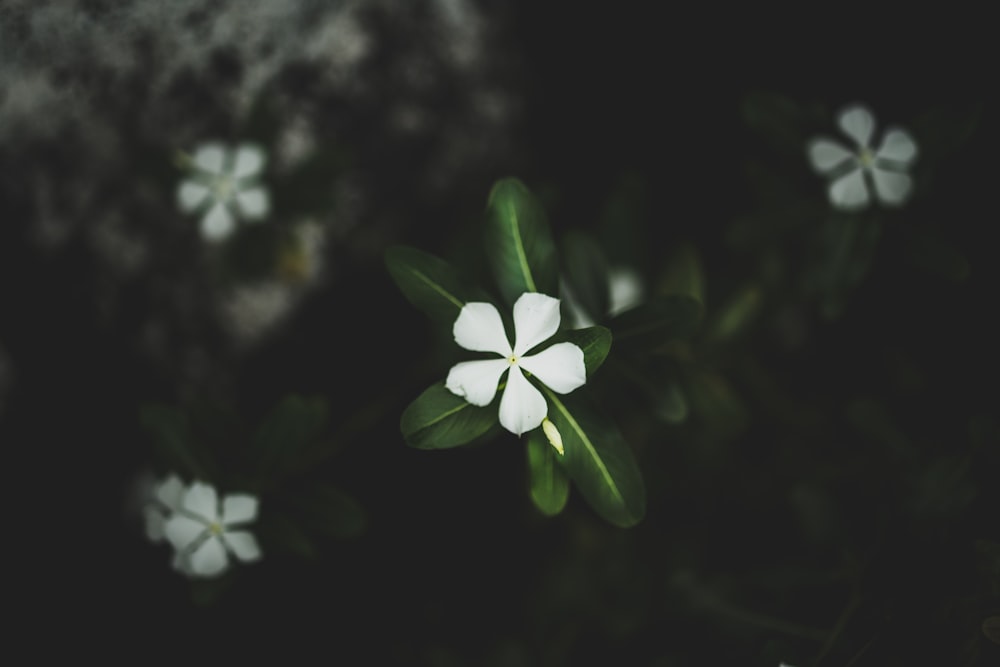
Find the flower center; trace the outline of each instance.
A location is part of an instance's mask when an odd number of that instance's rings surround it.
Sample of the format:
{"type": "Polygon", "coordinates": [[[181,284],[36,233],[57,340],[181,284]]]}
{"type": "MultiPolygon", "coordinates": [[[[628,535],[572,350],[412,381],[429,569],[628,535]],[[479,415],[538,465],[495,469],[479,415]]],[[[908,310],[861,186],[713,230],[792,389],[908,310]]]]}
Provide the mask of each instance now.
{"type": "Polygon", "coordinates": [[[518,365],[519,357],[518,359],[517,355],[512,354],[507,357],[507,361],[509,365],[510,366],[514,366],[518,365]]]}
{"type": "Polygon", "coordinates": [[[219,535],[224,532],[224,528],[220,523],[216,522],[212,522],[208,527],[209,531],[212,535],[219,535]]]}
{"type": "Polygon", "coordinates": [[[858,157],[861,166],[865,168],[870,168],[873,166],[875,157],[869,148],[865,147],[860,149],[858,157]]]}
{"type": "Polygon", "coordinates": [[[235,190],[235,185],[233,179],[228,176],[220,176],[214,180],[212,188],[218,201],[224,201],[230,199],[235,190]]]}

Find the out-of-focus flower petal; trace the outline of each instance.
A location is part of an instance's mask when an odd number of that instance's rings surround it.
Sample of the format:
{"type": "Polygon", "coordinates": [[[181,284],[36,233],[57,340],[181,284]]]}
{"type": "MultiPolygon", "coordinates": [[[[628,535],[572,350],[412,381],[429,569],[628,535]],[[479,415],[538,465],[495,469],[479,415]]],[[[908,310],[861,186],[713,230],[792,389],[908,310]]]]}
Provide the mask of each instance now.
{"type": "Polygon", "coordinates": [[[248,494],[232,494],[224,497],[223,502],[221,522],[226,526],[253,521],[257,516],[259,504],[257,498],[248,494]]]}
{"type": "Polygon", "coordinates": [[[915,158],[917,154],[917,145],[909,134],[903,130],[897,129],[892,129],[886,133],[881,145],[876,154],[877,158],[890,160],[898,163],[902,166],[908,166],[915,158]]]}
{"type": "Polygon", "coordinates": [[[186,549],[190,546],[208,530],[208,526],[204,523],[183,515],[175,515],[166,520],[164,527],[164,535],[174,548],[179,551],[186,549]]]}
{"type": "Polygon", "coordinates": [[[453,366],[449,372],[445,385],[448,390],[457,395],[465,398],[469,403],[479,406],[484,406],[490,404],[495,396],[501,375],[510,366],[506,359],[492,359],[462,362],[453,366]]]}
{"type": "Polygon", "coordinates": [[[214,523],[219,521],[219,510],[216,489],[212,486],[202,482],[194,482],[184,495],[182,502],[182,508],[203,519],[208,523],[214,523]]]}
{"type": "Polygon", "coordinates": [[[253,534],[247,531],[227,531],[221,535],[226,544],[239,560],[246,562],[252,562],[260,559],[262,555],[259,545],[253,534]]]}
{"type": "Polygon", "coordinates": [[[233,232],[235,224],[235,220],[228,208],[224,203],[218,202],[212,206],[202,219],[201,226],[201,232],[204,239],[211,241],[219,241],[225,239],[233,232]]]}
{"type": "Polygon", "coordinates": [[[869,196],[862,169],[857,168],[837,179],[829,186],[829,194],[831,201],[836,207],[846,210],[855,210],[865,207],[869,202],[869,196]]]}
{"type": "Polygon", "coordinates": [[[180,478],[173,474],[156,487],[155,494],[156,499],[171,511],[175,511],[180,506],[184,491],[184,485],[180,478]]]}
{"type": "Polygon", "coordinates": [[[270,200],[268,192],[262,186],[240,191],[236,193],[235,198],[237,204],[243,216],[248,220],[259,220],[264,218],[270,213],[270,200]]]}
{"type": "Polygon", "coordinates": [[[239,146],[236,151],[232,174],[236,178],[244,178],[255,175],[261,171],[264,165],[266,158],[264,151],[257,145],[247,143],[239,146]]]}
{"type": "Polygon", "coordinates": [[[909,197],[912,185],[912,178],[907,174],[881,169],[876,167],[871,170],[874,182],[875,192],[880,202],[889,205],[900,205],[909,197]]]}
{"type": "Polygon", "coordinates": [[[187,180],[181,183],[177,192],[177,199],[179,208],[186,213],[191,212],[201,207],[209,197],[211,190],[207,185],[195,181],[187,180]]]}
{"type": "Polygon", "coordinates": [[[824,139],[815,139],[808,145],[808,154],[811,164],[816,171],[823,173],[831,171],[848,160],[856,160],[855,154],[837,143],[824,139]]]}
{"type": "Polygon", "coordinates": [[[467,350],[486,352],[494,352],[506,357],[511,354],[512,350],[506,336],[500,314],[492,304],[483,302],[471,302],[465,304],[461,310],[453,326],[453,333],[456,343],[467,350]]]}
{"type": "Polygon", "coordinates": [[[869,147],[874,128],[874,120],[872,114],[863,106],[857,105],[846,109],[841,113],[838,119],[838,123],[843,131],[862,147],[869,147]]]}
{"type": "Polygon", "coordinates": [[[215,175],[222,175],[227,155],[227,151],[222,144],[213,142],[200,146],[196,151],[193,158],[194,164],[202,171],[215,175]]]}
{"type": "Polygon", "coordinates": [[[211,577],[220,574],[228,567],[228,557],[225,548],[218,537],[212,536],[207,539],[190,554],[188,561],[190,571],[198,576],[211,577]]]}

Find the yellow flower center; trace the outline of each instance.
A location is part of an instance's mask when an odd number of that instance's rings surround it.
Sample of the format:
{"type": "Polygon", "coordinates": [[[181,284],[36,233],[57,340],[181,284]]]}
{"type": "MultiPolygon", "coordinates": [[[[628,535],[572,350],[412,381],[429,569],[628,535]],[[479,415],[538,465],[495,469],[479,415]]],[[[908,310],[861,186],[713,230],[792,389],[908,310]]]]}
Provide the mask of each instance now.
{"type": "Polygon", "coordinates": [[[212,522],[209,526],[209,532],[213,535],[219,535],[224,532],[224,528],[220,523],[216,522],[212,522]]]}
{"type": "Polygon", "coordinates": [[[860,163],[862,167],[869,168],[873,166],[875,157],[871,150],[866,147],[860,150],[858,157],[860,163]]]}

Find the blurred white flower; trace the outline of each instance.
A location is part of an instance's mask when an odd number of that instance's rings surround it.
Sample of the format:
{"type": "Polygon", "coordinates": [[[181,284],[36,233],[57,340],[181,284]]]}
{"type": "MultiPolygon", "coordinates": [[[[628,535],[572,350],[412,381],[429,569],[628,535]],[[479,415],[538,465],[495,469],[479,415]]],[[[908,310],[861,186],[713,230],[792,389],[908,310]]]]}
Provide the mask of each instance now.
{"type": "Polygon", "coordinates": [[[223,573],[229,566],[229,551],[242,562],[252,562],[261,558],[261,551],[253,534],[248,531],[238,529],[257,518],[258,502],[256,498],[247,494],[225,495],[220,506],[215,488],[202,482],[195,482],[183,492],[173,514],[164,522],[163,533],[176,550],[174,566],[189,576],[210,577],[223,573]]]}
{"type": "MultiPolygon", "coordinates": [[[[613,317],[642,303],[644,296],[644,288],[641,276],[633,269],[624,266],[608,268],[609,299],[607,317],[613,317]]],[[[596,324],[582,308],[566,281],[560,281],[562,296],[567,305],[571,328],[578,329],[590,327],[596,324]]]]}
{"type": "Polygon", "coordinates": [[[461,362],[452,367],[446,379],[446,388],[476,406],[486,406],[494,400],[502,374],[509,369],[506,385],[499,406],[499,421],[502,426],[518,436],[539,426],[547,414],[547,403],[543,395],[523,374],[522,368],[556,393],[566,394],[586,384],[586,372],[583,351],[577,345],[567,342],[557,343],[531,355],[525,354],[557,333],[560,322],[559,300],[540,293],[529,292],[521,295],[513,306],[515,341],[513,348],[509,343],[502,319],[496,307],[487,302],[469,302],[463,306],[453,327],[454,341],[467,350],[496,353],[503,358],[461,362]]]}
{"type": "Polygon", "coordinates": [[[213,141],[199,147],[191,160],[192,169],[189,177],[180,183],[177,192],[178,205],[184,213],[202,212],[200,228],[203,237],[210,241],[221,241],[233,233],[237,219],[260,221],[270,213],[270,198],[267,190],[257,182],[266,160],[265,152],[256,145],[245,143],[233,150],[213,141]]]}
{"type": "Polygon", "coordinates": [[[843,110],[838,118],[839,128],[856,143],[854,149],[848,149],[836,141],[822,137],[814,139],[808,144],[808,156],[815,171],[833,177],[829,187],[829,196],[833,206],[846,210],[856,210],[866,207],[870,202],[872,187],[876,196],[883,205],[896,206],[905,202],[911,192],[912,178],[905,172],[916,158],[917,146],[911,136],[902,129],[890,128],[884,134],[881,145],[873,151],[871,144],[875,126],[872,114],[863,106],[855,105],[843,110]]]}

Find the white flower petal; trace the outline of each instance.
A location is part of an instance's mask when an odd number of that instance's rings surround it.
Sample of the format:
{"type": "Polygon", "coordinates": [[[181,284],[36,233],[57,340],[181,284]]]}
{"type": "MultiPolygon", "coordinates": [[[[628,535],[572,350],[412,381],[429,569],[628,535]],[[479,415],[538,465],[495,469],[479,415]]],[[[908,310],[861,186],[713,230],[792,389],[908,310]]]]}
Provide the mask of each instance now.
{"type": "Polygon", "coordinates": [[[579,346],[568,342],[563,342],[551,346],[532,356],[522,357],[519,361],[519,365],[536,377],[545,385],[557,393],[566,394],[578,388],[586,383],[586,371],[583,352],[579,346]]]}
{"type": "Polygon", "coordinates": [[[912,162],[915,158],[917,154],[917,145],[908,133],[903,130],[897,129],[892,129],[886,133],[881,146],[876,153],[876,158],[887,159],[900,163],[905,166],[912,162]]]}
{"type": "Polygon", "coordinates": [[[515,334],[514,354],[519,356],[551,337],[558,329],[560,322],[560,313],[559,300],[544,294],[529,292],[521,295],[514,304],[513,311],[515,334]]]}
{"type": "Polygon", "coordinates": [[[837,179],[829,186],[829,194],[831,201],[836,207],[847,210],[860,209],[869,204],[869,196],[867,186],[864,180],[864,170],[857,168],[837,179]]]}
{"type": "Polygon", "coordinates": [[[257,145],[247,143],[240,145],[236,152],[232,173],[235,178],[245,178],[256,174],[261,171],[265,162],[266,158],[264,151],[257,145]]]}
{"type": "Polygon", "coordinates": [[[262,555],[260,548],[253,534],[247,531],[225,531],[222,537],[228,547],[236,556],[240,560],[244,562],[252,562],[260,559],[262,555]]]}
{"type": "Polygon", "coordinates": [[[826,139],[815,139],[808,145],[808,155],[813,168],[820,173],[828,172],[851,158],[856,160],[855,154],[837,143],[826,139]]]}
{"type": "Polygon", "coordinates": [[[912,178],[906,174],[886,170],[875,167],[872,172],[876,194],[880,202],[889,205],[900,205],[908,198],[912,184],[912,178]]]}
{"type": "Polygon", "coordinates": [[[201,232],[204,239],[211,241],[218,241],[227,237],[232,233],[235,226],[235,219],[225,204],[220,202],[215,204],[205,215],[201,222],[201,232]]]}
{"type": "Polygon", "coordinates": [[[456,395],[464,397],[469,403],[479,406],[486,406],[493,400],[502,374],[509,366],[507,359],[493,359],[462,362],[455,365],[450,370],[445,384],[447,389],[456,395]]]}
{"type": "Polygon", "coordinates": [[[180,506],[184,491],[184,485],[180,478],[176,475],[172,474],[168,478],[158,485],[155,491],[155,498],[169,510],[174,511],[180,506]]]}
{"type": "Polygon", "coordinates": [[[219,522],[217,492],[211,485],[201,482],[194,482],[184,495],[182,502],[182,508],[203,519],[208,523],[219,522]]]}
{"type": "Polygon", "coordinates": [[[510,371],[506,387],[500,402],[499,411],[499,420],[502,426],[518,436],[539,426],[547,414],[547,403],[538,389],[531,385],[515,365],[510,371]]]}
{"type": "Polygon", "coordinates": [[[486,352],[494,352],[506,357],[512,353],[499,312],[492,304],[483,302],[471,302],[464,305],[453,327],[453,334],[457,344],[467,350],[486,352]]]}
{"type": "Polygon", "coordinates": [[[209,529],[206,524],[189,517],[181,515],[174,515],[167,520],[164,525],[164,535],[174,548],[180,551],[189,547],[209,529]]]}
{"type": "Polygon", "coordinates": [[[189,553],[182,551],[175,551],[171,561],[171,564],[174,569],[188,576],[192,576],[189,560],[189,553]]]}
{"type": "Polygon", "coordinates": [[[166,518],[161,510],[151,505],[144,508],[143,512],[144,516],[145,533],[148,539],[152,542],[162,542],[165,538],[164,529],[166,518]]]}
{"type": "Polygon", "coordinates": [[[249,220],[259,220],[267,216],[270,211],[270,200],[268,192],[263,187],[255,187],[250,189],[238,191],[235,196],[236,201],[243,216],[249,220]]]}
{"type": "Polygon", "coordinates": [[[248,494],[233,494],[225,496],[223,502],[221,522],[227,526],[237,523],[244,523],[252,521],[257,517],[258,509],[258,499],[248,494]]]}
{"type": "Polygon", "coordinates": [[[220,540],[213,536],[205,540],[188,558],[188,568],[191,573],[201,576],[210,577],[221,573],[228,567],[228,557],[225,548],[220,540]]]}
{"type": "Polygon", "coordinates": [[[194,164],[202,171],[215,175],[220,175],[222,174],[228,150],[221,144],[213,142],[201,146],[197,149],[193,158],[194,164]]]}
{"type": "Polygon", "coordinates": [[[180,185],[177,192],[177,200],[179,208],[185,213],[189,213],[199,208],[208,198],[211,192],[209,187],[201,183],[189,180],[185,180],[180,185]]]}
{"type": "Polygon", "coordinates": [[[859,146],[864,147],[869,147],[874,127],[874,122],[872,114],[863,106],[857,105],[846,109],[841,113],[838,119],[839,127],[849,136],[856,141],[859,146]]]}

